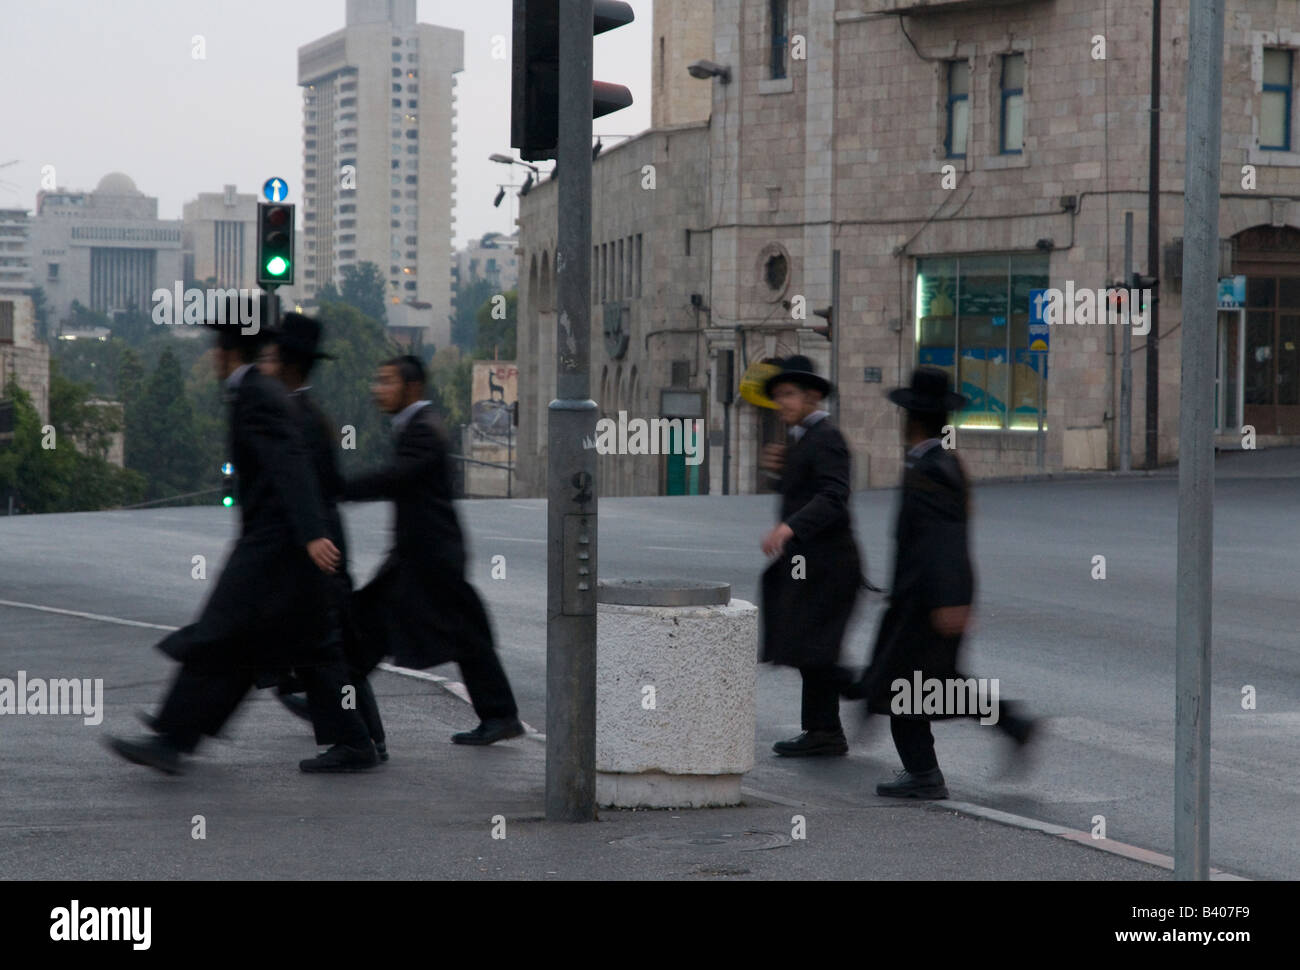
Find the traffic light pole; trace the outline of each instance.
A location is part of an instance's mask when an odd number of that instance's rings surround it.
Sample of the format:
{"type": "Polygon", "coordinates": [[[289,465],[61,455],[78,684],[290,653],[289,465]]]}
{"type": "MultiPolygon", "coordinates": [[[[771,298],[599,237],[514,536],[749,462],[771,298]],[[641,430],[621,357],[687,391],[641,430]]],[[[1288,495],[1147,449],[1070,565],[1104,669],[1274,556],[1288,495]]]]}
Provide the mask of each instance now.
{"type": "Polygon", "coordinates": [[[559,4],[558,195],[556,398],[549,404],[548,499],[547,741],[545,812],[548,821],[592,821],[595,817],[595,770],[597,523],[597,453],[583,444],[594,439],[597,407],[590,394],[590,249],[591,244],[593,68],[593,0],[566,0],[559,4]]]}
{"type": "Polygon", "coordinates": [[[1178,881],[1209,879],[1211,660],[1215,390],[1223,52],[1224,48],[1224,0],[1192,0],[1188,30],[1187,107],[1181,354],[1178,545],[1176,609],[1176,682],[1174,876],[1178,881]]]}

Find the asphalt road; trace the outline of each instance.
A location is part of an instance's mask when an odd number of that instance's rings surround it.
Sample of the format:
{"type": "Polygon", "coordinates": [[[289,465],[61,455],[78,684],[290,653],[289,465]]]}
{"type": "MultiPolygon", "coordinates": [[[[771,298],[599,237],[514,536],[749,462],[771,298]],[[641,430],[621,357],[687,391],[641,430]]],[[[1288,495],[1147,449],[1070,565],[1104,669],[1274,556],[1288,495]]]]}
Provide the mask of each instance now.
{"type": "MultiPolygon", "coordinates": [[[[978,578],[977,625],[965,663],[972,675],[1000,679],[1002,696],[1022,698],[1047,721],[1031,773],[1003,777],[1004,744],[987,729],[964,723],[937,725],[938,753],[954,798],[1088,831],[1104,816],[1107,837],[1171,854],[1173,839],[1174,650],[1177,482],[1168,476],[981,485],[976,490],[974,547],[978,578]],[[1096,555],[1106,556],[1106,579],[1091,578],[1096,555]]],[[[1220,458],[1215,508],[1212,806],[1212,865],[1256,878],[1297,878],[1300,866],[1300,605],[1295,578],[1300,549],[1300,452],[1241,453],[1220,458]],[[1254,687],[1257,709],[1241,706],[1246,686],[1254,687]]],[[[0,599],[171,626],[188,623],[206,595],[207,582],[191,578],[192,556],[206,556],[210,583],[234,529],[233,512],[216,507],[0,518],[0,599]]],[[[775,516],[773,496],[607,499],[600,503],[600,574],[605,577],[682,577],[732,582],[736,597],[754,600],[763,560],[757,542],[775,516]]],[[[525,721],[545,725],[545,503],[538,499],[463,502],[473,555],[472,578],[488,600],[525,721]],[[505,556],[506,578],[491,579],[491,558],[505,556]]],[[[115,626],[12,606],[0,606],[0,677],[20,662],[34,677],[47,657],[51,676],[105,677],[107,695],[162,683],[170,668],[152,648],[161,630],[115,626]]],[[[877,723],[846,760],[788,761],[769,756],[770,743],[798,731],[798,676],[791,670],[764,668],[758,678],[758,762],[746,785],[770,793],[814,793],[822,804],[852,806],[873,801],[872,787],[898,765],[887,732],[877,723]]],[[[894,492],[883,489],[855,495],[858,534],[873,582],[887,581],[894,492]]],[[[346,510],[356,576],[365,579],[376,566],[388,540],[388,510],[380,504],[346,510]]],[[[849,660],[863,662],[882,603],[875,596],[861,607],[847,644],[849,660]]],[[[26,761],[0,734],[0,755],[7,777],[22,777],[26,761]]]]}

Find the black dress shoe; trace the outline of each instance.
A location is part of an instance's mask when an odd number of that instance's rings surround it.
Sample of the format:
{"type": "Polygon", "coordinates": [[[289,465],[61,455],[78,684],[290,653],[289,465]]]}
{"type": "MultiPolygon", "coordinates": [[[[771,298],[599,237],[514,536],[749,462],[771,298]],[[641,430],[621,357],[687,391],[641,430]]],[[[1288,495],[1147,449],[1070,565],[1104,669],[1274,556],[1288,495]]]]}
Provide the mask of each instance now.
{"type": "Polygon", "coordinates": [[[163,736],[154,736],[135,739],[109,737],[104,741],[108,748],[132,763],[148,766],[167,774],[174,775],[183,773],[180,750],[163,736]]]}
{"type": "Polygon", "coordinates": [[[518,737],[524,734],[525,730],[521,722],[517,719],[495,719],[480,723],[478,727],[471,731],[457,733],[452,736],[453,743],[469,745],[487,745],[503,740],[518,737]]]}
{"type": "Polygon", "coordinates": [[[364,746],[353,746],[337,744],[315,758],[302,760],[299,766],[303,772],[314,773],[363,771],[375,767],[381,761],[372,742],[367,741],[364,746]]]}
{"type": "Polygon", "coordinates": [[[387,762],[389,759],[389,755],[386,746],[386,742],[382,741],[373,742],[378,758],[380,762],[387,762]]]}
{"type": "Polygon", "coordinates": [[[834,731],[819,730],[821,731],[806,731],[792,739],[776,742],[773,746],[773,751],[779,755],[789,757],[847,755],[848,745],[842,730],[834,731]]]}
{"type": "Polygon", "coordinates": [[[946,799],[950,796],[940,769],[936,768],[929,771],[912,774],[905,770],[898,772],[894,781],[878,784],[876,788],[877,795],[887,797],[926,799],[946,799]]]}
{"type": "Polygon", "coordinates": [[[280,703],[291,713],[304,720],[311,721],[310,706],[305,698],[297,694],[281,693],[277,692],[275,696],[280,703]]]}

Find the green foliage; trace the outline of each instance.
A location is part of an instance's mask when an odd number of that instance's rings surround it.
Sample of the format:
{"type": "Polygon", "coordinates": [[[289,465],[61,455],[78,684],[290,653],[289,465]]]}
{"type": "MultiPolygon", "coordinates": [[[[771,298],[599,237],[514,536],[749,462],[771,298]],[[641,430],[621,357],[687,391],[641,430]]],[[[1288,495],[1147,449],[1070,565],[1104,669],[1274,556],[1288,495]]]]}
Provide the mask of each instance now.
{"type": "Polygon", "coordinates": [[[186,395],[180,365],[170,347],[163,351],[156,368],[139,394],[133,395],[125,404],[127,433],[126,466],[139,472],[148,480],[147,499],[170,498],[197,490],[202,474],[201,463],[203,451],[196,442],[193,407],[186,395]]]}
{"type": "Polygon", "coordinates": [[[312,397],[326,413],[339,436],[336,440],[341,444],[343,426],[355,428],[354,447],[341,452],[341,465],[345,474],[354,474],[387,459],[391,434],[386,417],[373,405],[369,385],[379,364],[399,353],[382,324],[343,302],[322,302],[316,316],[323,329],[323,350],[337,359],[318,361],[309,378],[312,397]]]}
{"type": "Polygon", "coordinates": [[[462,283],[456,292],[454,299],[451,333],[452,343],[466,352],[471,352],[476,348],[478,340],[477,314],[480,308],[498,292],[496,287],[488,280],[475,279],[467,283],[462,283]]]}
{"type": "Polygon", "coordinates": [[[37,286],[31,290],[30,295],[32,300],[34,315],[34,322],[37,339],[41,341],[46,341],[50,340],[49,323],[49,309],[47,297],[43,287],[37,286]]]}
{"type": "MultiPolygon", "coordinates": [[[[431,398],[439,408],[445,425],[453,434],[458,426],[470,423],[471,413],[472,373],[473,361],[454,346],[437,352],[426,363],[431,398]]],[[[458,450],[458,444],[453,446],[458,450]]]]}
{"type": "Polygon", "coordinates": [[[139,501],[146,486],[140,474],[120,469],[97,456],[80,453],[72,442],[103,432],[103,422],[113,423],[113,417],[89,413],[98,409],[86,407],[89,389],[52,376],[51,399],[52,436],[42,427],[39,415],[26,392],[14,385],[10,389],[14,405],[14,440],[8,447],[0,447],[0,498],[7,510],[7,499],[12,494],[17,509],[30,513],[82,511],[121,506],[139,501]],[[42,446],[52,442],[52,449],[42,446]]]}
{"type": "Polygon", "coordinates": [[[378,266],[370,262],[363,262],[358,265],[343,266],[340,296],[342,302],[358,310],[364,315],[377,322],[381,327],[386,325],[386,294],[385,279],[378,266]]]}
{"type": "Polygon", "coordinates": [[[505,299],[504,313],[500,319],[496,319],[498,302],[495,298],[498,294],[494,294],[476,311],[477,338],[475,354],[476,359],[489,359],[514,360],[516,356],[517,330],[517,289],[500,295],[505,299]]]}

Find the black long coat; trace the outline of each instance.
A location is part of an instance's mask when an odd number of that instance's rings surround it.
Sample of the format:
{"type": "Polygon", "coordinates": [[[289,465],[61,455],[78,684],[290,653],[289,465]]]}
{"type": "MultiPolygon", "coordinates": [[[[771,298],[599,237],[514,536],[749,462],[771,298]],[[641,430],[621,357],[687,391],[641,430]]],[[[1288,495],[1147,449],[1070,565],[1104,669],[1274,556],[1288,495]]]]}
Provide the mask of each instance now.
{"type": "Polygon", "coordinates": [[[789,666],[823,666],[839,662],[841,645],[862,581],[862,567],[848,503],[851,494],[850,455],[844,437],[826,417],[806,429],[800,440],[788,447],[780,483],[780,519],[795,533],[780,555],[766,569],[761,579],[762,661],[789,666]],[[796,578],[795,556],[801,556],[804,578],[796,578]]]}
{"type": "Polygon", "coordinates": [[[315,478],[287,395],[281,383],[261,375],[255,367],[248,369],[230,399],[230,456],[236,470],[241,533],[197,621],[166,637],[158,646],[164,653],[180,661],[221,670],[248,666],[262,671],[315,661],[329,624],[327,577],[311,562],[305,547],[310,541],[327,535],[315,478]]]}
{"type": "Polygon", "coordinates": [[[344,482],[344,498],[355,501],[386,499],[395,502],[394,545],[373,579],[353,596],[354,616],[374,662],[390,654],[398,665],[420,669],[494,650],[490,621],[479,595],[464,577],[467,556],[466,545],[454,505],[450,461],[447,440],[430,406],[414,413],[396,437],[394,462],[384,469],[344,482]]]}
{"type": "Polygon", "coordinates": [[[968,484],[958,458],[936,444],[918,458],[906,460],[895,531],[896,548],[889,606],[881,619],[864,683],[869,710],[889,715],[893,681],[901,677],[911,685],[916,670],[923,679],[962,678],[957,666],[961,637],[943,637],[934,630],[929,614],[939,607],[968,605],[973,602],[974,580],[968,541],[968,484]]]}
{"type": "Polygon", "coordinates": [[[349,658],[359,653],[358,634],[351,612],[352,579],[348,567],[348,545],[338,504],[343,498],[344,481],[339,470],[335,434],[328,418],[305,387],[290,393],[289,397],[299,429],[319,486],[323,519],[327,536],[339,550],[341,560],[336,572],[328,577],[333,604],[337,612],[345,651],[349,658]]]}

